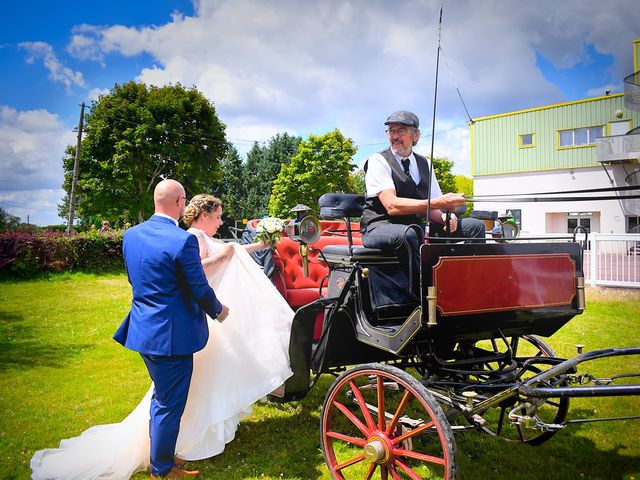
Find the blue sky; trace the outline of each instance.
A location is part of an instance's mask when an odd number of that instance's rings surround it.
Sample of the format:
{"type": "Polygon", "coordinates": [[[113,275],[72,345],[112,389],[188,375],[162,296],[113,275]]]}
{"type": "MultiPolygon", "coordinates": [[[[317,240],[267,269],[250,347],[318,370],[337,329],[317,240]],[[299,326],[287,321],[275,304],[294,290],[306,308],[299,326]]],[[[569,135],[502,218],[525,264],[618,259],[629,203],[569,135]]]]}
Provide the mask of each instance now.
{"type": "MultiPolygon", "coordinates": [[[[213,102],[230,138],[242,153],[255,141],[264,142],[280,131],[303,136],[339,129],[359,146],[356,163],[384,147],[384,118],[395,109],[411,109],[420,117],[423,138],[416,150],[425,153],[429,150],[437,35],[437,14],[441,1],[409,0],[395,3],[392,9],[385,0],[328,0],[316,3],[306,0],[236,0],[149,0],[90,2],[37,0],[29,3],[28,11],[21,2],[4,2],[0,21],[0,205],[13,214],[37,224],[62,223],[55,207],[63,196],[61,159],[66,145],[74,143],[80,102],[89,103],[118,83],[134,80],[159,85],[178,82],[195,86],[213,102]]],[[[633,72],[632,41],[640,36],[640,10],[633,0],[580,0],[521,2],[505,0],[447,0],[444,5],[441,63],[435,153],[455,161],[454,172],[469,175],[469,146],[467,118],[454,87],[458,86],[473,118],[620,91],[623,76],[633,72]]]]}

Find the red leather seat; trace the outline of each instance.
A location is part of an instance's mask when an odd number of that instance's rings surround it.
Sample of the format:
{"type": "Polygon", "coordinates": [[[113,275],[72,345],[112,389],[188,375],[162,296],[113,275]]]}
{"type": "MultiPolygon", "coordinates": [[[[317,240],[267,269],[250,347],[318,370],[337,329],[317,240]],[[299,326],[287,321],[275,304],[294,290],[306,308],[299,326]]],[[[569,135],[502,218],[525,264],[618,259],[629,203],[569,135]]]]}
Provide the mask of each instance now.
{"type": "MultiPolygon", "coordinates": [[[[328,245],[348,245],[348,240],[345,234],[332,235],[330,230],[346,230],[344,221],[321,221],[322,235],[316,244],[310,245],[309,262],[309,277],[304,276],[301,257],[299,253],[299,244],[284,236],[276,246],[274,253],[275,264],[277,272],[274,276],[274,283],[291,307],[295,309],[314,301],[326,294],[326,278],[329,272],[328,268],[316,251],[328,245]]],[[[318,314],[314,330],[314,340],[318,339],[322,329],[322,314],[318,314]]],[[[358,224],[352,224],[354,245],[362,245],[358,224]]]]}

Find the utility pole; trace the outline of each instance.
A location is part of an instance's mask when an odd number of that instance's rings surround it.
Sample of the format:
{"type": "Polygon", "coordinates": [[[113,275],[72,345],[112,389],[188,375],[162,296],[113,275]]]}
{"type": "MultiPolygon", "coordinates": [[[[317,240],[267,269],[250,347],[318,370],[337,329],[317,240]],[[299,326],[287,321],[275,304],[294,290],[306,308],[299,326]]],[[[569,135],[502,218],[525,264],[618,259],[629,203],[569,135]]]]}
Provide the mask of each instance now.
{"type": "Polygon", "coordinates": [[[75,155],[71,191],[69,199],[69,207],[68,218],[67,233],[71,233],[73,228],[73,224],[75,211],[76,193],[78,176],[80,153],[82,137],[84,111],[85,105],[83,101],[81,105],[80,118],[78,126],[77,145],[75,155]]]}

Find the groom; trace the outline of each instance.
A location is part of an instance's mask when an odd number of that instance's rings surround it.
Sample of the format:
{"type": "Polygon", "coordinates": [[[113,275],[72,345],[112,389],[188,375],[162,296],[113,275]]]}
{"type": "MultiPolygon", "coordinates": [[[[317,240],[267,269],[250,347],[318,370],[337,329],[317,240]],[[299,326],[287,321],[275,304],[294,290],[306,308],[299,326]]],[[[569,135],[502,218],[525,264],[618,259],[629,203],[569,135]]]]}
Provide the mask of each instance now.
{"type": "Polygon", "coordinates": [[[126,347],[140,353],[155,386],[150,409],[150,443],[151,477],[175,478],[196,477],[200,472],[183,470],[176,465],[174,457],[180,422],[186,404],[193,366],[193,353],[202,349],[207,342],[209,333],[205,314],[222,321],[228,315],[228,308],[221,304],[208,284],[200,261],[198,241],[195,236],[177,227],[178,219],[182,216],[186,201],[185,190],[179,182],[169,179],[159,182],[154,191],[155,214],[147,221],[126,231],[123,240],[123,251],[126,269],[133,293],[131,310],[115,334],[114,339],[126,347]]]}

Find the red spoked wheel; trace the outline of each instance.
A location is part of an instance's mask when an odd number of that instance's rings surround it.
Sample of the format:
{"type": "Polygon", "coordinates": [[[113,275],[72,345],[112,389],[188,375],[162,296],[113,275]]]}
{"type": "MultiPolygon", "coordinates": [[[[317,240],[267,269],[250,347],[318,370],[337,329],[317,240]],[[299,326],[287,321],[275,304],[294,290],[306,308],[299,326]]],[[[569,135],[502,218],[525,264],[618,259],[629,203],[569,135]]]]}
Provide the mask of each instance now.
{"type": "Polygon", "coordinates": [[[341,374],[330,387],[325,398],[321,415],[321,443],[325,460],[333,479],[342,480],[379,478],[384,479],[443,479],[452,480],[456,478],[455,443],[452,431],[440,406],[426,388],[415,378],[396,367],[380,364],[370,364],[356,367],[341,374]]]}

